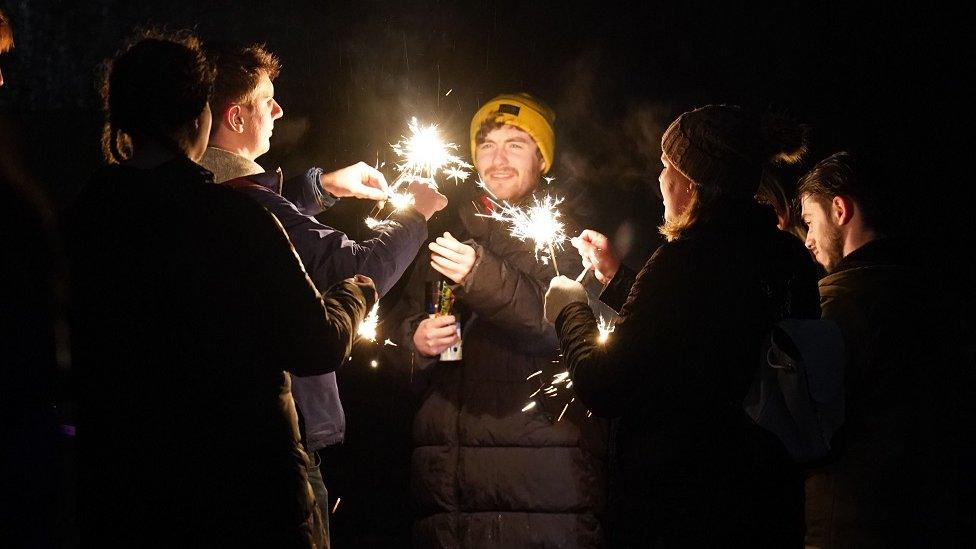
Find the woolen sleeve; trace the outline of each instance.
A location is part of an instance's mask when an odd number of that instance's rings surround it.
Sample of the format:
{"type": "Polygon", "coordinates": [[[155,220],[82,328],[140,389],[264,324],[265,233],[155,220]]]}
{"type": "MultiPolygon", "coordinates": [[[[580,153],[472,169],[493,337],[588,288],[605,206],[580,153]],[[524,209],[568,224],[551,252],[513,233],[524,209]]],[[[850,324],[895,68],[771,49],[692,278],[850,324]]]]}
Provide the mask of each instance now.
{"type": "Polygon", "coordinates": [[[619,312],[627,298],[635,281],[637,273],[625,264],[621,263],[616,274],[602,291],[599,300],[619,312]]]}
{"type": "Polygon", "coordinates": [[[597,340],[598,332],[594,315],[585,304],[575,303],[565,307],[557,319],[556,328],[565,362],[577,394],[590,411],[599,416],[614,417],[636,409],[649,407],[668,408],[682,405],[683,396],[696,390],[697,374],[681,369],[681,357],[688,345],[695,345],[692,327],[699,312],[678,304],[692,302],[686,298],[694,290],[694,285],[683,282],[685,277],[680,268],[681,259],[663,247],[656,252],[637,276],[615,326],[615,330],[606,342],[601,345],[597,340]]]}
{"type": "Polygon", "coordinates": [[[313,285],[286,234],[274,216],[262,209],[240,226],[249,228],[241,234],[248,247],[247,264],[240,280],[228,283],[250,283],[253,287],[253,318],[266,319],[272,336],[268,338],[268,355],[281,369],[297,375],[316,375],[333,371],[348,357],[358,326],[372,305],[373,295],[366,296],[355,284],[344,281],[329,288],[323,297],[313,285]]]}

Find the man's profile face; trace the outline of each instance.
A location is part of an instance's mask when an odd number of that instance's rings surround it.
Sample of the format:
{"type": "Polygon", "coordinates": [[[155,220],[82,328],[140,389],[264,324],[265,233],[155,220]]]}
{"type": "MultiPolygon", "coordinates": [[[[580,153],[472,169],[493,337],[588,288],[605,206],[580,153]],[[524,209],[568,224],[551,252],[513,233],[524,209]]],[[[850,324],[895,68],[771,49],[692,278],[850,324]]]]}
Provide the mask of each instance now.
{"type": "Polygon", "coordinates": [[[249,138],[247,147],[254,159],[262,155],[270,150],[270,139],[273,133],[274,121],[283,116],[283,110],[274,98],[274,86],[267,74],[262,72],[258,85],[250,97],[250,102],[242,107],[242,114],[245,118],[245,135],[249,138]]]}
{"type": "Polygon", "coordinates": [[[504,125],[489,132],[482,143],[476,145],[475,166],[488,189],[499,199],[509,201],[516,201],[531,193],[539,183],[545,164],[542,159],[537,145],[530,135],[522,130],[510,125],[504,125]]]}
{"type": "Polygon", "coordinates": [[[825,203],[824,199],[807,194],[802,197],[801,206],[801,217],[808,229],[805,245],[813,254],[817,262],[823,266],[828,273],[833,272],[837,265],[843,257],[843,235],[840,227],[829,214],[829,203],[825,203]]]}

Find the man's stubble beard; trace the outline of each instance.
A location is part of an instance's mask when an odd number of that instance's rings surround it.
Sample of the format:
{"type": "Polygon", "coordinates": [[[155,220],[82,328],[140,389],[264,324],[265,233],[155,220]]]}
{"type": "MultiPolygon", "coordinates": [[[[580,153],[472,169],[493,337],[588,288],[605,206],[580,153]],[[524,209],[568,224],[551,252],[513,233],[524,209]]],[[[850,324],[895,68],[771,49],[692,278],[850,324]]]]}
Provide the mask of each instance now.
{"type": "Polygon", "coordinates": [[[826,259],[825,269],[829,273],[833,273],[840,262],[843,258],[843,234],[839,227],[832,227],[826,231],[825,240],[820,248],[826,259]]]}

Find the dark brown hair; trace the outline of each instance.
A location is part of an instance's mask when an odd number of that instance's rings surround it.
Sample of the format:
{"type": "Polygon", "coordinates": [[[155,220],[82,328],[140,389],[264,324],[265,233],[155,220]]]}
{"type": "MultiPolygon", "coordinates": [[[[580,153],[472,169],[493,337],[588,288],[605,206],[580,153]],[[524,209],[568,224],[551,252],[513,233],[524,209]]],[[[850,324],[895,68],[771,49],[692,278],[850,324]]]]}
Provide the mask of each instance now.
{"type": "Polygon", "coordinates": [[[876,230],[884,230],[889,223],[885,215],[885,203],[875,184],[875,180],[880,174],[870,173],[863,159],[845,151],[840,151],[819,162],[806,174],[801,178],[797,193],[802,198],[807,195],[827,204],[836,196],[844,196],[855,202],[863,217],[865,224],[876,230]]]}
{"type": "Polygon", "coordinates": [[[276,56],[266,50],[262,43],[238,49],[220,49],[212,55],[217,71],[217,75],[211,105],[216,116],[232,104],[245,104],[250,102],[252,93],[259,84],[261,74],[266,73],[271,81],[278,77],[281,69],[280,62],[276,56]]]}
{"type": "MultiPolygon", "coordinates": [[[[475,140],[476,146],[484,142],[488,134],[495,130],[508,125],[504,122],[496,121],[494,115],[498,113],[496,111],[481,123],[475,135],[475,140]]],[[[540,160],[544,160],[541,149],[538,145],[538,143],[535,143],[537,148],[537,155],[540,160]]],[[[472,160],[476,160],[476,151],[472,151],[472,160]]]]}
{"type": "Polygon", "coordinates": [[[122,162],[132,155],[132,139],[151,138],[171,149],[176,154],[185,154],[185,148],[195,132],[194,122],[206,106],[213,89],[214,71],[207,59],[198,39],[189,31],[170,33],[157,30],[142,30],[128,40],[116,56],[105,62],[101,92],[107,117],[103,135],[103,149],[108,163],[122,162]]]}

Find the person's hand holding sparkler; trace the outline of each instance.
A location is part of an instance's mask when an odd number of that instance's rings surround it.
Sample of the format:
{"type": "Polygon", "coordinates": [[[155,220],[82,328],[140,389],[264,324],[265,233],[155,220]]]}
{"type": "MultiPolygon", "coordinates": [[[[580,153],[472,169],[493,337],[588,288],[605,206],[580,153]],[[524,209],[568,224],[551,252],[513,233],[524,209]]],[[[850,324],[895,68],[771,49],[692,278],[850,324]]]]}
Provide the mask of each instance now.
{"type": "Polygon", "coordinates": [[[553,278],[550,282],[550,286],[545,296],[544,311],[545,320],[551,324],[555,324],[557,318],[564,308],[570,304],[575,302],[588,303],[588,296],[585,289],[580,283],[561,275],[553,278]]]}
{"type": "Polygon", "coordinates": [[[413,337],[414,346],[420,354],[427,357],[433,357],[437,356],[450,347],[457,344],[459,337],[456,325],[456,318],[453,314],[443,316],[435,316],[421,321],[413,337]]]}
{"type": "Polygon", "coordinates": [[[430,243],[428,248],[432,251],[431,258],[431,266],[436,270],[454,282],[460,284],[470,272],[475,262],[477,255],[474,248],[457,240],[446,231],[443,236],[430,243]]]}
{"type": "Polygon", "coordinates": [[[572,245],[577,248],[582,260],[584,271],[592,269],[597,279],[604,285],[608,284],[619,269],[620,261],[607,237],[599,232],[587,229],[578,236],[571,239],[572,245]]]}
{"type": "Polygon", "coordinates": [[[323,173],[320,178],[320,182],[322,189],[337,197],[352,197],[372,200],[385,201],[390,192],[389,186],[384,175],[377,170],[361,161],[355,164],[330,173],[323,173]]]}

